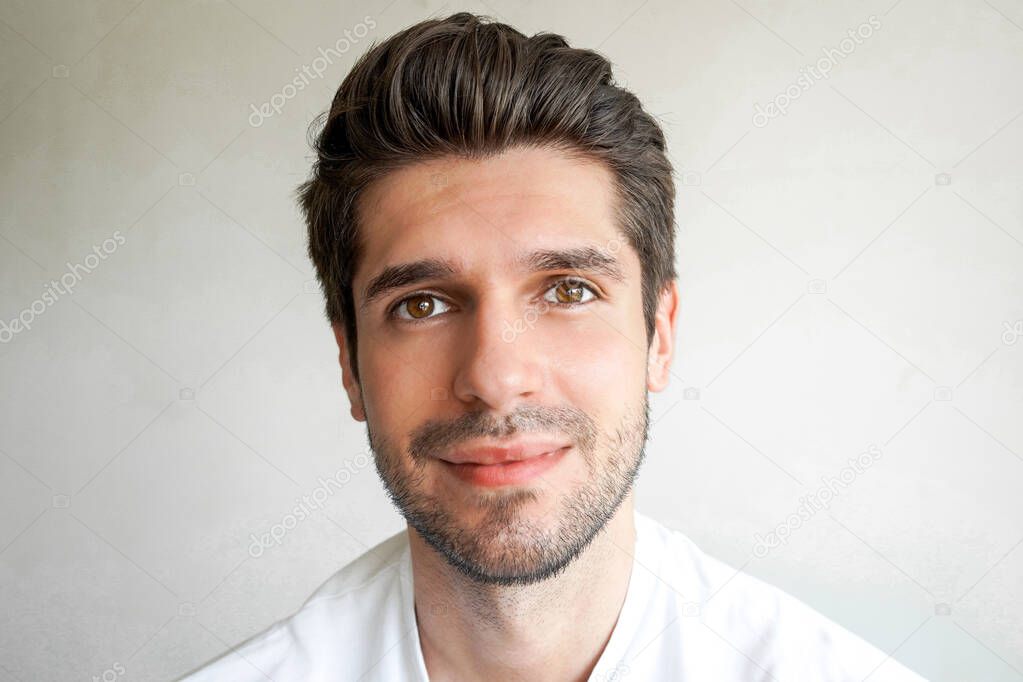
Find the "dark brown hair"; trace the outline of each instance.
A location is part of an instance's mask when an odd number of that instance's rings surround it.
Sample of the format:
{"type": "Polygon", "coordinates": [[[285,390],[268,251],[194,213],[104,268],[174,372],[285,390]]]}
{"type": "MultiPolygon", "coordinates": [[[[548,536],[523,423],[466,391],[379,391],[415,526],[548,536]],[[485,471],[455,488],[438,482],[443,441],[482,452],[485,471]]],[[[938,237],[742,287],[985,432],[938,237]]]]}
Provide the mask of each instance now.
{"type": "Polygon", "coordinates": [[[674,261],[674,181],[662,131],[633,94],[613,83],[611,63],[595,51],[570,47],[562,36],[544,32],[528,37],[508,25],[462,11],[446,18],[422,21],[377,44],[360,58],[340,86],[313,142],[317,155],[311,178],[299,187],[299,200],[308,225],[309,251],[326,299],[326,314],[331,323],[343,323],[353,371],[357,378],[355,308],[352,284],[359,257],[358,200],[370,182],[391,171],[416,162],[447,156],[482,158],[523,144],[547,147],[602,161],[614,172],[618,228],[638,254],[642,269],[642,297],[648,344],[651,339],[659,291],[676,277],[674,261]]]}

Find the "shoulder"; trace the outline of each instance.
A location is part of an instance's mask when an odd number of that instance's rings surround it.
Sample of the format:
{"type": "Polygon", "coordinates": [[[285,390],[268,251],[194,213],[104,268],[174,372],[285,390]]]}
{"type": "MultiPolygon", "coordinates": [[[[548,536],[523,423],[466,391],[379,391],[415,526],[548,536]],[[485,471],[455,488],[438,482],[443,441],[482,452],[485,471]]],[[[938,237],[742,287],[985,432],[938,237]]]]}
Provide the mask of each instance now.
{"type": "Polygon", "coordinates": [[[368,550],[334,574],[309,597],[303,606],[303,610],[320,602],[357,595],[366,588],[382,581],[392,581],[397,579],[397,575],[408,549],[408,537],[406,531],[401,531],[368,550]]]}
{"type": "Polygon", "coordinates": [[[781,679],[862,680],[867,676],[876,681],[922,682],[922,678],[899,664],[887,654],[783,590],[703,552],[690,538],[651,519],[637,515],[637,530],[661,550],[661,571],[665,586],[680,615],[692,615],[686,621],[745,656],[754,667],[781,679]]]}
{"type": "Polygon", "coordinates": [[[298,611],[235,647],[217,659],[182,679],[187,682],[200,682],[229,679],[238,681],[275,679],[279,681],[307,679],[322,669],[341,670],[351,666],[356,673],[359,662],[350,649],[339,657],[337,641],[359,641],[369,626],[401,630],[401,581],[407,577],[402,573],[408,545],[407,534],[403,531],[380,543],[335,573],[308,598],[298,611]]]}

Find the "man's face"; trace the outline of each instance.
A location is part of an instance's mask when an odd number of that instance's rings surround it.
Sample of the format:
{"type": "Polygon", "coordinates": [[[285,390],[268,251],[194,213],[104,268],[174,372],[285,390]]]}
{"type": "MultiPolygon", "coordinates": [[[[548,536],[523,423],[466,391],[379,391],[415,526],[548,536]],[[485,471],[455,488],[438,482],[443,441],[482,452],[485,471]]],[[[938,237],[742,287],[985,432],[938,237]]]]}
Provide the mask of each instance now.
{"type": "MultiPolygon", "coordinates": [[[[371,186],[360,201],[362,255],[353,284],[357,312],[359,384],[345,367],[345,381],[355,418],[365,419],[377,467],[386,488],[411,526],[452,564],[477,581],[504,584],[527,583],[551,577],[575,558],[611,517],[627,495],[642,458],[648,423],[647,389],[662,389],[667,369],[657,362],[653,381],[648,372],[665,343],[648,346],[642,312],[640,263],[634,250],[619,233],[613,213],[613,175],[602,163],[571,159],[556,151],[532,147],[512,150],[483,161],[445,158],[390,172],[371,186]]],[[[348,363],[340,331],[343,367],[348,363]]],[[[673,329],[658,325],[660,336],[673,329]]]]}

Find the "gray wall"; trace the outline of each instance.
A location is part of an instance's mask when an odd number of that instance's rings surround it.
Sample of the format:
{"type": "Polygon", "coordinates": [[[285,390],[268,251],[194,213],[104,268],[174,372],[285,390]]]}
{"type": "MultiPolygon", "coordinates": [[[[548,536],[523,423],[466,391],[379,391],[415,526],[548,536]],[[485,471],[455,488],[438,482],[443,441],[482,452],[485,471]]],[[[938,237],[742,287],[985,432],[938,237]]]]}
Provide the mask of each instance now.
{"type": "Polygon", "coordinates": [[[777,584],[933,680],[1023,680],[1023,206],[1023,5],[1018,0],[770,2],[436,2],[108,1],[2,0],[0,9],[0,352],[0,680],[91,679],[161,680],[176,677],[291,612],[328,574],[402,526],[365,457],[364,426],[351,421],[291,192],[309,169],[306,127],[365,46],[419,19],[464,8],[498,16],[528,33],[550,29],[611,56],[619,76],[665,124],[678,174],[682,306],[673,386],[653,399],[654,427],[638,495],[638,509],[690,535],[708,552],[777,584]],[[324,495],[324,509],[296,524],[287,518],[298,497],[324,495]],[[830,496],[828,508],[799,516],[802,495],[830,496]],[[268,548],[251,542],[276,524],[292,526],[268,548]],[[774,549],[757,543],[774,531],[788,534],[774,549]],[[336,474],[345,484],[324,494],[323,480],[336,474]]]}

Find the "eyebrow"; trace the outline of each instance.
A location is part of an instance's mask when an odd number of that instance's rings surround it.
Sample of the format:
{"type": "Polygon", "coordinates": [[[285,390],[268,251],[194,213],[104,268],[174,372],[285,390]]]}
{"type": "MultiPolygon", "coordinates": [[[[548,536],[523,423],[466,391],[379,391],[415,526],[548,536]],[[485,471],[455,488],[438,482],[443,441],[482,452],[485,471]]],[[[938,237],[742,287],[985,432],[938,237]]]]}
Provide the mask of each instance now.
{"type": "MultiPolygon", "coordinates": [[[[519,256],[514,260],[517,266],[528,271],[539,272],[557,270],[569,270],[598,273],[618,282],[623,282],[625,278],[619,261],[612,255],[600,249],[589,247],[536,250],[519,256]]],[[[423,281],[454,276],[459,272],[456,262],[447,259],[429,258],[386,267],[367,284],[361,308],[365,309],[374,301],[395,290],[423,281]]]]}

